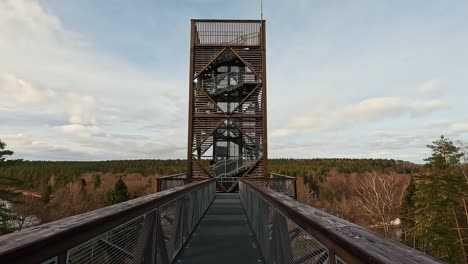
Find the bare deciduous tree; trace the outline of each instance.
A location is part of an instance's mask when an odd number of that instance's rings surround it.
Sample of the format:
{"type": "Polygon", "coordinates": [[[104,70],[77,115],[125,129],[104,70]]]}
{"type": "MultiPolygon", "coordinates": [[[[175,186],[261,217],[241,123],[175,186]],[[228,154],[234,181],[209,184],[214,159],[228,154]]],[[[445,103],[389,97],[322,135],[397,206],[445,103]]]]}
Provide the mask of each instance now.
{"type": "Polygon", "coordinates": [[[379,174],[375,172],[371,172],[364,176],[359,186],[354,185],[354,191],[356,192],[357,202],[363,213],[372,223],[374,225],[380,226],[384,229],[385,236],[389,236],[389,232],[392,220],[395,220],[399,215],[399,210],[401,206],[405,187],[407,183],[407,179],[395,174],[379,174]]]}

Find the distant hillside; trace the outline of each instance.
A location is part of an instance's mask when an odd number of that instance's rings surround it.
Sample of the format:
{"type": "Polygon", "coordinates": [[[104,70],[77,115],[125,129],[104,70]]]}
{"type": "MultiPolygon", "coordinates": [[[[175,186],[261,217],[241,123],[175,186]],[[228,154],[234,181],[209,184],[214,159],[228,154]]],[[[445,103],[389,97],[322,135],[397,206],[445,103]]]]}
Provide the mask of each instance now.
{"type": "Polygon", "coordinates": [[[80,177],[86,173],[134,174],[135,173],[145,176],[152,175],[167,175],[185,171],[186,160],[115,160],[113,161],[86,161],[82,162],[66,161],[11,161],[0,168],[0,185],[13,186],[37,189],[42,183],[47,183],[50,177],[54,176],[58,185],[63,184],[80,177]]]}
{"type": "MultiPolygon", "coordinates": [[[[60,161],[10,161],[0,167],[0,186],[13,186],[32,189],[42,189],[43,185],[49,181],[50,177],[54,176],[57,185],[62,185],[80,177],[86,173],[108,173],[121,175],[134,174],[140,174],[143,176],[149,176],[168,175],[186,171],[186,160],[115,160],[113,161],[90,161],[82,162],[60,161]]],[[[408,173],[413,173],[419,170],[421,166],[408,162],[390,159],[271,159],[269,163],[269,171],[286,175],[307,177],[310,175],[323,175],[334,169],[341,173],[361,173],[370,171],[408,173]]]]}
{"type": "Polygon", "coordinates": [[[422,165],[415,164],[410,162],[400,160],[388,159],[273,159],[269,161],[269,171],[285,175],[306,177],[310,175],[324,175],[334,169],[341,173],[362,173],[374,171],[381,172],[410,173],[414,173],[418,172],[422,169],[422,165]]]}

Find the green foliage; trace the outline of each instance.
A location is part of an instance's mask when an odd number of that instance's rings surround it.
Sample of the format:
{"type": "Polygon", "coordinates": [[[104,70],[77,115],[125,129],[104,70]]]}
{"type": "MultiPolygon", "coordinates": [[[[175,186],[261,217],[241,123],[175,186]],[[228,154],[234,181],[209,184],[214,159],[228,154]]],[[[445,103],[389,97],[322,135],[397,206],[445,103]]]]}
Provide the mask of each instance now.
{"type": "Polygon", "coordinates": [[[327,173],[334,169],[335,169],[340,173],[354,173],[379,172],[412,173],[420,170],[418,165],[412,163],[399,160],[387,159],[273,159],[269,161],[269,169],[271,172],[293,176],[314,176],[318,177],[315,181],[322,182],[327,173]]]}
{"type": "Polygon", "coordinates": [[[460,160],[463,155],[459,147],[455,146],[454,143],[442,135],[440,139],[435,141],[430,145],[426,146],[432,150],[432,155],[424,160],[427,161],[427,166],[435,173],[439,172],[443,173],[452,172],[457,168],[456,166],[460,164],[460,160]]]}
{"type": "Polygon", "coordinates": [[[6,143],[0,140],[0,162],[4,162],[6,160],[6,156],[10,156],[14,154],[14,152],[10,150],[5,150],[6,144],[6,143]]]}
{"type": "Polygon", "coordinates": [[[460,246],[457,242],[457,234],[454,229],[455,225],[455,218],[458,212],[462,211],[461,202],[461,198],[466,195],[467,187],[463,176],[457,168],[460,162],[461,154],[459,149],[453,143],[443,136],[428,147],[432,150],[431,156],[426,159],[427,165],[431,170],[429,174],[423,175],[415,175],[413,184],[408,186],[405,202],[407,214],[413,218],[405,222],[409,227],[409,234],[413,239],[417,248],[432,255],[437,256],[451,263],[457,263],[461,258],[460,246]]]}
{"type": "Polygon", "coordinates": [[[114,189],[110,190],[106,193],[105,199],[104,201],[106,205],[110,205],[120,203],[126,201],[130,199],[130,195],[129,194],[128,189],[125,183],[122,179],[119,179],[115,184],[114,189]]]}
{"type": "Polygon", "coordinates": [[[46,185],[42,191],[41,194],[41,199],[44,203],[48,203],[50,201],[51,197],[53,191],[51,186],[50,185],[46,185]]]}
{"type": "MultiPolygon", "coordinates": [[[[3,186],[12,186],[10,187],[16,186],[20,187],[25,185],[25,182],[21,179],[18,177],[2,175],[0,172],[0,185],[3,186]]],[[[1,169],[1,165],[0,167],[0,171],[2,171],[1,169]]]]}
{"type": "Polygon", "coordinates": [[[92,179],[93,181],[93,188],[96,189],[100,188],[102,183],[102,182],[101,178],[99,174],[94,174],[92,179]]]}
{"type": "Polygon", "coordinates": [[[9,166],[0,166],[0,185],[11,186],[41,190],[46,183],[49,182],[50,177],[55,176],[56,181],[54,186],[60,187],[72,181],[80,178],[85,173],[101,173],[124,174],[139,173],[144,176],[155,175],[168,175],[182,172],[186,170],[186,160],[116,160],[114,161],[93,161],[85,162],[63,161],[8,161],[9,166]]]}
{"type": "MultiPolygon", "coordinates": [[[[105,161],[74,162],[64,161],[57,162],[51,161],[12,161],[4,162],[9,166],[0,166],[0,185],[5,186],[14,186],[20,188],[42,190],[53,175],[55,179],[54,187],[59,188],[72,181],[80,179],[84,173],[90,173],[94,174],[92,182],[94,188],[98,188],[103,182],[99,183],[101,175],[107,173],[122,175],[134,173],[139,173],[144,176],[155,175],[169,175],[186,171],[186,160],[127,160],[105,161]]],[[[378,159],[273,159],[269,161],[269,167],[271,172],[288,175],[305,177],[313,189],[318,191],[318,184],[324,181],[328,172],[334,169],[342,173],[348,173],[352,172],[361,173],[373,171],[379,171],[403,173],[412,172],[419,170],[417,165],[407,162],[394,160],[378,159]]]]}
{"type": "MultiPolygon", "coordinates": [[[[404,194],[402,202],[402,206],[400,216],[402,226],[404,230],[408,230],[414,227],[414,205],[413,196],[415,195],[416,189],[415,177],[414,176],[410,176],[408,184],[405,190],[405,194],[404,194]]],[[[403,233],[403,240],[410,239],[412,238],[407,233],[403,233]]]]}

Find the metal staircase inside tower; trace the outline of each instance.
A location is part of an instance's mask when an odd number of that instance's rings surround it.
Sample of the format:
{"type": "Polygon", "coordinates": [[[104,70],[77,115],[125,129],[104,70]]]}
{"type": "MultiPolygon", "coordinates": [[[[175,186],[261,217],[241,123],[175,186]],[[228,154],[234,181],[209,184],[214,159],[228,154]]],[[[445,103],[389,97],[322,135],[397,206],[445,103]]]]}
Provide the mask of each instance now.
{"type": "MultiPolygon", "coordinates": [[[[200,159],[211,159],[209,168],[206,168],[225,190],[233,191],[234,187],[231,188],[262,156],[258,146],[248,136],[257,133],[255,122],[243,120],[232,119],[228,116],[225,117],[208,137],[198,144],[198,148],[194,151],[200,159]],[[247,126],[249,130],[246,132],[241,129],[242,126],[247,126]]],[[[199,75],[194,81],[196,85],[206,92],[212,103],[216,104],[218,108],[228,115],[235,111],[239,114],[250,114],[260,112],[260,103],[254,101],[245,103],[245,99],[253,94],[261,82],[257,75],[237,56],[229,49],[228,48],[215,59],[199,75]]],[[[257,92],[256,96],[261,95],[257,92]]]]}

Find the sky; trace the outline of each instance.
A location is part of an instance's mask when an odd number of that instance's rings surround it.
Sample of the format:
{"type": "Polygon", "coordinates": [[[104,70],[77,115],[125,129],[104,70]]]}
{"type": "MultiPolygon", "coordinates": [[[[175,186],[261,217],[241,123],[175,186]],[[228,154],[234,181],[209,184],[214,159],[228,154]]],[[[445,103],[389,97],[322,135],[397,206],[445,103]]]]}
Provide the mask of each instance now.
{"type": "MultiPolygon", "coordinates": [[[[0,0],[0,137],[16,154],[11,158],[37,160],[85,160],[185,158],[187,145],[189,46],[190,18],[260,19],[260,0],[223,1],[219,0],[79,0],[0,0]]],[[[452,140],[468,141],[468,1],[407,0],[332,0],[326,1],[296,0],[286,1],[264,0],[264,12],[267,28],[268,127],[269,157],[276,158],[392,158],[421,163],[430,153],[425,146],[444,134],[452,140]]]]}

